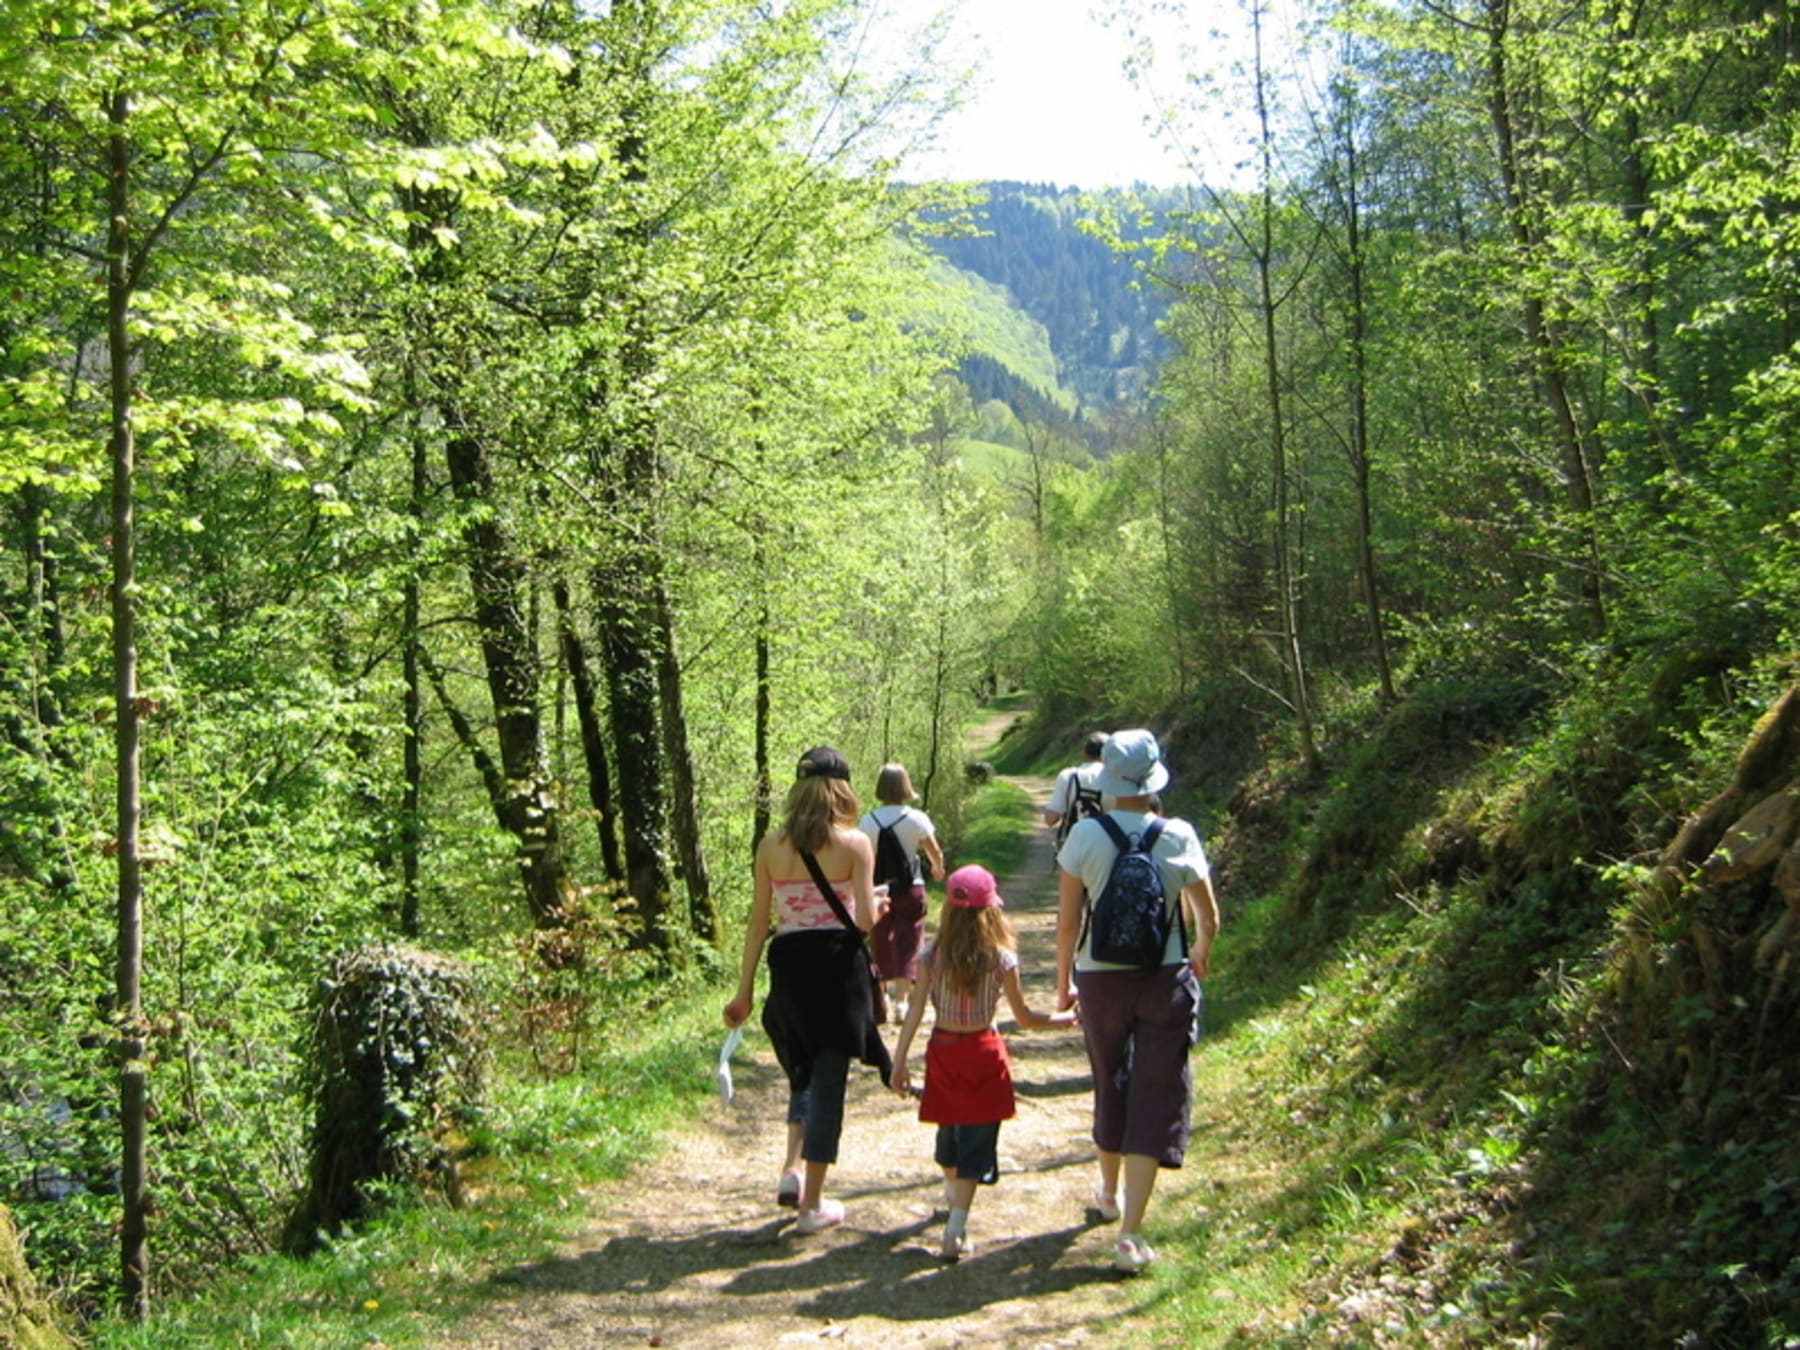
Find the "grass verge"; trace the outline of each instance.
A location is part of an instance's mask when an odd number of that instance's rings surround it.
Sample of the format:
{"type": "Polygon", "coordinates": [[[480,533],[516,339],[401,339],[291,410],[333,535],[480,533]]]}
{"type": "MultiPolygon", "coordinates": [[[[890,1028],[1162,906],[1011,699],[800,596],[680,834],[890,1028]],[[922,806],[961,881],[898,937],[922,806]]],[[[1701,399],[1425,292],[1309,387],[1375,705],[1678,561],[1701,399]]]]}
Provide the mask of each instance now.
{"type": "Polygon", "coordinates": [[[460,1208],[417,1200],[399,1206],[305,1261],[270,1255],[251,1259],[209,1288],[154,1310],[147,1325],[107,1322],[92,1329],[95,1350],[340,1350],[347,1346],[420,1347],[439,1344],[442,1332],[493,1298],[493,1284],[509,1270],[550,1256],[590,1219],[589,1189],[623,1175],[653,1150],[663,1129],[694,1111],[714,1091],[709,1062],[717,1014],[714,1000],[697,998],[656,1010],[657,1038],[613,1037],[582,1073],[550,1081],[514,1077],[500,1082],[464,1173],[466,1201],[460,1208]]]}
{"type": "Polygon", "coordinates": [[[992,782],[976,788],[967,800],[956,864],[979,863],[1001,878],[1015,875],[1025,862],[1038,812],[1030,794],[1016,785],[1005,782],[992,782]]]}

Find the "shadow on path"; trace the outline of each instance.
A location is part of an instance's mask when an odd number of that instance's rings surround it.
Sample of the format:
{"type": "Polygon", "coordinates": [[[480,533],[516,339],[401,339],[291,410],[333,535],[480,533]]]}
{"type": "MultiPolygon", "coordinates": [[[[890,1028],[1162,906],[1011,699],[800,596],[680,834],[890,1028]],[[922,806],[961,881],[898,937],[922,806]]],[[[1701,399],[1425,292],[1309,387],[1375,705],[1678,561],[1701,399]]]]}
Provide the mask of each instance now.
{"type": "MultiPolygon", "coordinates": [[[[738,1062],[736,1101],[705,1113],[633,1177],[596,1192],[592,1227],[559,1254],[513,1266],[490,1280],[491,1303],[446,1343],[475,1350],[560,1350],[611,1344],[747,1347],[823,1338],[844,1344],[929,1346],[1122,1344],[1120,1323],[1150,1290],[1111,1271],[1112,1229],[1082,1219],[1091,1184],[1090,1077],[1079,1031],[1022,1032],[1003,1022],[1014,1057],[1019,1113],[1001,1129],[1001,1182],[981,1189],[970,1217],[976,1251],[958,1264],[941,1261],[942,1179],[932,1160],[933,1128],[916,1120],[916,1103],[896,1097],[865,1070],[852,1075],[843,1142],[827,1188],[849,1211],[843,1226],[811,1237],[794,1233],[794,1211],[775,1208],[773,1194],[785,1130],[785,1084],[754,1022],[738,1062]]],[[[1027,998],[1040,1011],[1054,1006],[1055,883],[1051,832],[1039,826],[1020,869],[1000,882],[1019,938],[1027,998]]],[[[1049,779],[1011,777],[1041,804],[1051,787],[1049,779]]],[[[986,724],[996,737],[1015,713],[986,724]]]]}

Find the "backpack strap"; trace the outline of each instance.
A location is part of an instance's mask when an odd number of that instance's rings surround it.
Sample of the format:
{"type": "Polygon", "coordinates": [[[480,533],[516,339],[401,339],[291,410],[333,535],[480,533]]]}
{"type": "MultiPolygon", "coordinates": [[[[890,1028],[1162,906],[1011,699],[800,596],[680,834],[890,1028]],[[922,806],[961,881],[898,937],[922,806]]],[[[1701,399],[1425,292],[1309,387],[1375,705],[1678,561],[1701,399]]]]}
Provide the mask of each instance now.
{"type": "MultiPolygon", "coordinates": [[[[1185,908],[1182,902],[1180,888],[1169,899],[1174,907],[1174,914],[1180,938],[1180,948],[1185,957],[1190,945],[1185,919],[1185,908]]],[[[1145,854],[1150,854],[1156,841],[1162,835],[1166,822],[1164,818],[1156,817],[1144,830],[1139,847],[1145,854]]]]}
{"type": "Polygon", "coordinates": [[[796,849],[806,866],[815,884],[841,923],[854,934],[861,945],[865,943],[863,931],[855,923],[825,876],[822,868],[814,854],[803,850],[796,849]]]}

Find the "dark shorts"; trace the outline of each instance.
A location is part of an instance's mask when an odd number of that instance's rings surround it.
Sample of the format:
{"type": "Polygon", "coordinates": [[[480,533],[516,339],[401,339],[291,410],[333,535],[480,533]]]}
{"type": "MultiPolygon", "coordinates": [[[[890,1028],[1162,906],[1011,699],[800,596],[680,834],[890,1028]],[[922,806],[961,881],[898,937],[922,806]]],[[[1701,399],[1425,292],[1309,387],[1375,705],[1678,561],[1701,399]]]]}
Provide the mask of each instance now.
{"type": "Polygon", "coordinates": [[[1093,1140],[1102,1151],[1153,1157],[1164,1167],[1180,1167],[1189,1137],[1192,1090],[1189,1053],[1198,1040],[1203,994],[1190,966],[1185,964],[1142,971],[1075,971],[1075,983],[1080,1002],[1080,1018],[1094,1080],[1093,1140]]]}
{"type": "Polygon", "coordinates": [[[993,1185],[998,1181],[997,1160],[997,1144],[1000,1122],[978,1125],[940,1125],[937,1129],[934,1152],[935,1160],[940,1167],[953,1170],[960,1180],[974,1180],[983,1185],[993,1185]]]}

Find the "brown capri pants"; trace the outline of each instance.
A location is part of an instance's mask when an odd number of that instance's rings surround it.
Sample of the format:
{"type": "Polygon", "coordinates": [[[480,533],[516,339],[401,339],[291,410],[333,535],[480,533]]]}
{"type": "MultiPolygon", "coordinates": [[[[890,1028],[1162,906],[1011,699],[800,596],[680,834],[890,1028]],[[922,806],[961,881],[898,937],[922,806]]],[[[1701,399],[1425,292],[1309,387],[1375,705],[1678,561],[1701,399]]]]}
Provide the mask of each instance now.
{"type": "Polygon", "coordinates": [[[1094,1079],[1093,1140],[1102,1151],[1155,1157],[1164,1168],[1181,1167],[1189,1137],[1192,1088],[1188,1054],[1199,1038],[1203,996],[1190,965],[1185,963],[1144,970],[1074,972],[1087,1051],[1094,1079]]]}

